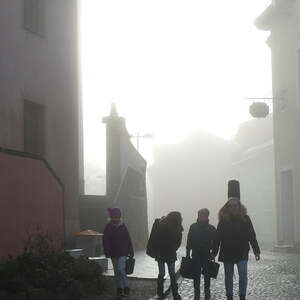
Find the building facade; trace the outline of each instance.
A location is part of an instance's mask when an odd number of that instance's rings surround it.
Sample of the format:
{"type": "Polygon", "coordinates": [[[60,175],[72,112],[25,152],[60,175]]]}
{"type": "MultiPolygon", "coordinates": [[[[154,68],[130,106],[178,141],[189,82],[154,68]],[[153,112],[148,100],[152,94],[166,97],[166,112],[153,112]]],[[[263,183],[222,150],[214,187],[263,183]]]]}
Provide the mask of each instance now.
{"type": "Polygon", "coordinates": [[[237,146],[233,154],[232,166],[233,178],[239,179],[241,190],[241,200],[246,206],[255,228],[258,240],[261,246],[268,248],[273,247],[276,240],[276,223],[275,194],[274,157],[273,134],[273,119],[271,114],[266,118],[250,120],[241,124],[234,140],[237,146]]]}
{"type": "Polygon", "coordinates": [[[300,17],[300,0],[273,0],[269,7],[258,17],[255,23],[259,30],[271,31],[267,42],[271,50],[272,58],[273,104],[275,170],[276,199],[277,217],[277,237],[278,245],[282,248],[284,247],[300,249],[300,137],[299,133],[300,123],[300,17]]]}
{"type": "Polygon", "coordinates": [[[0,260],[8,258],[9,256],[14,257],[20,254],[24,251],[24,246],[29,244],[33,237],[43,237],[47,236],[51,238],[52,246],[58,249],[63,249],[65,245],[64,202],[64,187],[62,183],[50,166],[41,156],[4,148],[0,148],[0,240],[1,244],[0,251],[0,260]]]}
{"type": "Polygon", "coordinates": [[[68,241],[79,228],[79,220],[78,201],[80,189],[82,160],[80,151],[82,147],[79,135],[81,131],[81,119],[78,86],[78,37],[77,1],[45,0],[3,0],[0,4],[0,134],[0,147],[39,155],[47,161],[64,185],[64,210],[65,232],[68,241]]]}
{"type": "Polygon", "coordinates": [[[108,214],[107,209],[111,207],[119,207],[122,212],[122,217],[130,233],[135,249],[145,249],[148,238],[148,220],[147,201],[146,176],[147,162],[134,147],[130,140],[130,135],[126,128],[125,118],[119,116],[115,106],[113,105],[109,116],[103,118],[106,128],[106,196],[85,195],[81,197],[80,208],[81,230],[92,229],[102,232],[107,222],[107,218],[108,214]]]}

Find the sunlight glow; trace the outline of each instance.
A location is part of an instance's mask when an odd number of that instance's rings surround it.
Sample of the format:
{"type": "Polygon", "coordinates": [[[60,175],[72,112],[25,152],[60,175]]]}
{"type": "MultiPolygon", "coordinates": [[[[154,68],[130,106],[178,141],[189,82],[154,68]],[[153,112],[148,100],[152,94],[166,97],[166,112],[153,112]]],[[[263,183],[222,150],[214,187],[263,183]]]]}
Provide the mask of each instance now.
{"type": "Polygon", "coordinates": [[[151,144],[166,143],[175,143],[199,128],[224,138],[229,138],[234,135],[240,123],[250,118],[248,111],[249,102],[245,101],[243,97],[251,97],[269,95],[271,90],[271,79],[270,52],[264,41],[269,33],[258,31],[252,23],[265,7],[268,1],[256,0],[201,1],[153,0],[149,1],[139,0],[115,0],[111,1],[99,0],[81,0],[81,43],[82,65],[82,88],[84,108],[85,159],[87,168],[103,169],[104,141],[104,127],[100,119],[109,112],[110,103],[115,101],[120,114],[126,117],[129,133],[153,133],[155,138],[145,142],[144,156],[151,157],[151,144]]]}

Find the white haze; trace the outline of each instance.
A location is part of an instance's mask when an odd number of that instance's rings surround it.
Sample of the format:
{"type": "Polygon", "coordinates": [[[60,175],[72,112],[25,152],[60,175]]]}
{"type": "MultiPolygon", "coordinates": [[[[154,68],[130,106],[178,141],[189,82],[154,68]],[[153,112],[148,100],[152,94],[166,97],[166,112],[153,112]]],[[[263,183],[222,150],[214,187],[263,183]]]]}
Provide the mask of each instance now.
{"type": "Polygon", "coordinates": [[[139,0],[117,0],[113,1],[81,0],[80,16],[81,22],[82,90],[84,106],[85,163],[87,193],[104,193],[105,145],[104,127],[100,119],[109,112],[110,103],[115,102],[121,115],[126,117],[129,133],[152,133],[156,138],[141,140],[141,153],[151,160],[151,147],[156,144],[165,143],[175,143],[199,128],[221,137],[228,138],[234,135],[240,123],[249,119],[248,110],[249,103],[243,97],[258,97],[269,95],[271,90],[270,52],[265,43],[267,33],[258,31],[253,24],[254,20],[263,10],[269,1],[257,0],[199,1],[153,0],[149,1],[139,0]]]}

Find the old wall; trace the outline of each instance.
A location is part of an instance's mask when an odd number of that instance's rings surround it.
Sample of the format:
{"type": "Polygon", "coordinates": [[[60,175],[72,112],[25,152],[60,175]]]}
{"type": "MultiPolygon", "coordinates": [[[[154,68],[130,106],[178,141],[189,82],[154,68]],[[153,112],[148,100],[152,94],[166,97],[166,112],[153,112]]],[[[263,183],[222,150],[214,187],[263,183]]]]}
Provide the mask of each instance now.
{"type": "Polygon", "coordinates": [[[46,0],[42,1],[45,5],[41,14],[43,25],[42,35],[37,35],[23,28],[24,17],[23,10],[24,0],[3,0],[0,4],[0,104],[0,146],[23,151],[24,147],[24,120],[23,103],[25,99],[41,104],[45,106],[45,157],[62,180],[65,186],[65,221],[67,237],[71,237],[74,232],[78,231],[79,227],[78,197],[79,191],[79,131],[79,113],[78,86],[77,1],[46,0]]]}
{"type": "Polygon", "coordinates": [[[107,209],[110,207],[107,200],[107,196],[85,195],[80,196],[80,229],[81,231],[90,229],[102,233],[107,222],[108,217],[108,213],[107,209]]]}
{"type": "Polygon", "coordinates": [[[140,249],[145,248],[148,235],[148,217],[147,206],[146,173],[147,162],[138,152],[132,144],[130,140],[130,136],[126,128],[125,119],[118,115],[115,105],[112,105],[111,111],[109,116],[104,118],[103,121],[106,125],[106,150],[107,152],[106,159],[107,192],[106,196],[109,207],[120,207],[122,211],[124,221],[127,226],[132,237],[133,243],[136,249],[140,249]]]}
{"type": "Polygon", "coordinates": [[[0,156],[0,258],[21,253],[24,247],[24,243],[28,240],[29,236],[36,233],[38,227],[40,232],[49,233],[54,237],[56,242],[63,246],[64,238],[64,192],[63,187],[49,167],[45,162],[39,159],[27,157],[25,153],[19,153],[8,151],[1,149],[0,156]]]}
{"type": "Polygon", "coordinates": [[[272,76],[274,103],[274,139],[275,161],[275,175],[277,211],[277,240],[279,245],[295,247],[300,249],[300,200],[300,189],[298,183],[300,179],[300,138],[299,134],[300,120],[300,104],[299,100],[300,86],[300,40],[299,36],[300,30],[300,0],[292,1],[282,0],[280,1],[274,1],[256,21],[257,27],[262,30],[270,31],[270,36],[268,42],[272,52],[272,76]]]}

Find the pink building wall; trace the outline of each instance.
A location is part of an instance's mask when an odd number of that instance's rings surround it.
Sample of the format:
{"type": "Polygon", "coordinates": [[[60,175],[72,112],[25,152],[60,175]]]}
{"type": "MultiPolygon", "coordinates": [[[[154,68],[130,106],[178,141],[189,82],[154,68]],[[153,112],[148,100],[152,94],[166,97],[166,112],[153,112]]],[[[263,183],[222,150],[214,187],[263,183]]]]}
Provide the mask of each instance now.
{"type": "Polygon", "coordinates": [[[41,37],[24,29],[24,0],[0,0],[0,7],[0,112],[0,147],[24,151],[24,100],[29,100],[45,107],[45,152],[44,156],[64,184],[64,192],[65,230],[67,247],[73,247],[73,234],[79,231],[79,207],[80,181],[82,184],[83,176],[82,171],[81,108],[79,92],[78,51],[78,33],[77,0],[72,1],[52,0],[38,1],[45,5],[42,15],[44,26],[44,33],[41,37]]]}
{"type": "Polygon", "coordinates": [[[47,166],[45,162],[41,160],[15,155],[4,153],[0,153],[0,254],[0,258],[6,257],[10,255],[14,256],[21,253],[24,248],[24,244],[28,239],[29,235],[36,233],[39,226],[40,231],[49,233],[55,237],[55,241],[64,242],[64,188],[47,166]]]}

